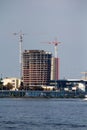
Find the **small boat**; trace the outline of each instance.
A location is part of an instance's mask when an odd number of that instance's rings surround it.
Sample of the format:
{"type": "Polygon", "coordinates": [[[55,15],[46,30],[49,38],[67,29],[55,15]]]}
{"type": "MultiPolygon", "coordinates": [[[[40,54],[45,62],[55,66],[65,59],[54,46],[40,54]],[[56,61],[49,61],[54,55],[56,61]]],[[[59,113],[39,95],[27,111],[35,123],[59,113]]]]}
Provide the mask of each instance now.
{"type": "Polygon", "coordinates": [[[82,99],[86,101],[87,101],[87,98],[82,99]]]}
{"type": "Polygon", "coordinates": [[[83,100],[87,100],[87,96],[86,94],[83,100]]]}

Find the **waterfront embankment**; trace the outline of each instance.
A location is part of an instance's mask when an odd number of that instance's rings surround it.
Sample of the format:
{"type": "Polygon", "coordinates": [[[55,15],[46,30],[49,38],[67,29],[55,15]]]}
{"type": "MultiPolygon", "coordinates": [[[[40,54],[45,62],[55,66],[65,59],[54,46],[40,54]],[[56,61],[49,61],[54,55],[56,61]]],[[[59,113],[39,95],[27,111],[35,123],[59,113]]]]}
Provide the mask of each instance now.
{"type": "Polygon", "coordinates": [[[40,91],[36,90],[38,91],[24,90],[15,91],[5,90],[0,90],[0,98],[8,97],[11,98],[17,97],[16,98],[18,97],[23,98],[84,98],[86,94],[84,91],[84,93],[76,91],[66,92],[68,91],[40,91]]]}

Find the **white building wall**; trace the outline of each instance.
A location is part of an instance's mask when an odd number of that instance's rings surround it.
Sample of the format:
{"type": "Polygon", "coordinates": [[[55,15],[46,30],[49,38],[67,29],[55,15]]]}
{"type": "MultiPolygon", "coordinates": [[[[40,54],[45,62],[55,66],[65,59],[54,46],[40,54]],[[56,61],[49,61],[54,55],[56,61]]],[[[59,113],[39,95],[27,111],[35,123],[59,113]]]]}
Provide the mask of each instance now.
{"type": "Polygon", "coordinates": [[[83,91],[85,92],[85,85],[82,83],[78,83],[78,88],[83,91]]]}
{"type": "Polygon", "coordinates": [[[4,78],[3,81],[3,85],[7,85],[9,83],[13,84],[11,85],[14,86],[13,90],[17,90],[20,86],[20,79],[16,78],[12,78],[6,77],[8,78],[4,78]]]}
{"type": "Polygon", "coordinates": [[[59,58],[52,57],[51,62],[51,80],[58,80],[59,78],[59,58]]]}
{"type": "Polygon", "coordinates": [[[55,80],[55,58],[52,58],[51,63],[51,80],[55,80]]]}

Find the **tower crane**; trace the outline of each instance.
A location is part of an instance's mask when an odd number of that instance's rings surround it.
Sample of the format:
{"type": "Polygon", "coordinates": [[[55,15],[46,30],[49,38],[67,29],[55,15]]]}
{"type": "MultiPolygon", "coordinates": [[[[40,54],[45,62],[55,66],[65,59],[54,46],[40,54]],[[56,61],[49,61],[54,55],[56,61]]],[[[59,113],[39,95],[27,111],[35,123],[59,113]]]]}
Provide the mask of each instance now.
{"type": "Polygon", "coordinates": [[[58,39],[53,40],[55,41],[49,42],[42,42],[44,43],[53,44],[54,45],[54,49],[55,55],[54,54],[55,64],[55,80],[58,80],[59,78],[59,63],[58,59],[59,61],[58,54],[58,45],[62,43],[56,40],[58,39]]]}
{"type": "Polygon", "coordinates": [[[82,72],[80,73],[84,74],[85,78],[86,81],[87,77],[87,70],[86,72],[82,72]]]}
{"type": "Polygon", "coordinates": [[[20,70],[20,78],[21,80],[23,75],[22,74],[22,58],[23,60],[22,55],[22,51],[23,47],[22,49],[23,41],[23,37],[25,34],[21,32],[23,31],[18,32],[20,33],[13,33],[13,35],[18,36],[19,42],[19,58],[20,70]]]}
{"type": "Polygon", "coordinates": [[[43,43],[54,44],[54,46],[55,58],[59,57],[58,56],[58,45],[62,43],[56,40],[58,39],[53,40],[55,41],[49,42],[41,42],[43,43]]]}

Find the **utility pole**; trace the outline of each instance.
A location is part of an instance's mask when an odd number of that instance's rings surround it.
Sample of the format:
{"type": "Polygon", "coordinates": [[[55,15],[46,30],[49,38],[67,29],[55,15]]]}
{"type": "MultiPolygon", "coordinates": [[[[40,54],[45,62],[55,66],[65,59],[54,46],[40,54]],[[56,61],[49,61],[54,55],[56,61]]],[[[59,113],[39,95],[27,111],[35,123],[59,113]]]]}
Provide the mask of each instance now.
{"type": "Polygon", "coordinates": [[[20,70],[20,79],[22,80],[23,75],[22,72],[22,68],[23,66],[22,67],[23,61],[22,55],[23,51],[22,48],[23,50],[22,44],[23,46],[23,37],[25,34],[21,32],[23,31],[18,32],[20,33],[13,33],[13,35],[18,36],[19,42],[19,58],[20,70]]]}

